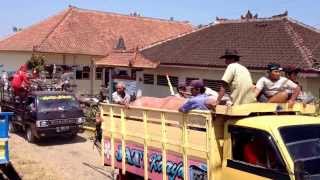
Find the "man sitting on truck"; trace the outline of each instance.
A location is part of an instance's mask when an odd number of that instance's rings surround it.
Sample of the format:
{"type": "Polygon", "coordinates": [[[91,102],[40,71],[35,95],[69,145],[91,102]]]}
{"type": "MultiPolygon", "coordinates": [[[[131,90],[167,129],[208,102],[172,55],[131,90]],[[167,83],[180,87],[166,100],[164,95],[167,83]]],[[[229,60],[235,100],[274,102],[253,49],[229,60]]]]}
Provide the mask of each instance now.
{"type": "Polygon", "coordinates": [[[185,102],[179,109],[180,112],[187,112],[193,109],[208,110],[208,107],[206,106],[206,102],[209,96],[208,97],[205,93],[205,87],[202,80],[194,80],[190,82],[191,90],[190,88],[192,97],[185,102]]]}
{"type": "Polygon", "coordinates": [[[285,77],[282,77],[280,73],[281,73],[282,69],[280,65],[276,63],[270,63],[267,65],[268,73],[266,77],[264,77],[260,78],[257,82],[256,87],[256,97],[258,97],[259,101],[273,103],[283,103],[288,102],[289,104],[289,108],[291,108],[294,104],[297,98],[301,91],[301,88],[297,84],[285,77]]]}
{"type": "Polygon", "coordinates": [[[297,84],[301,89],[301,91],[297,98],[297,101],[301,102],[305,104],[308,104],[314,101],[315,99],[315,97],[314,96],[303,91],[303,87],[302,86],[298,81],[298,75],[302,70],[299,68],[295,66],[288,66],[284,68],[285,76],[290,80],[297,84]]]}
{"type": "Polygon", "coordinates": [[[125,88],[125,84],[122,82],[118,82],[116,86],[116,90],[112,95],[112,102],[118,104],[122,105],[126,105],[127,106],[130,102],[130,96],[127,92],[126,94],[125,88]]]}
{"type": "Polygon", "coordinates": [[[29,84],[30,86],[29,79],[27,72],[27,65],[25,64],[23,65],[22,65],[18,71],[14,74],[13,79],[11,83],[15,96],[25,97],[27,93],[28,89],[29,84]]]}

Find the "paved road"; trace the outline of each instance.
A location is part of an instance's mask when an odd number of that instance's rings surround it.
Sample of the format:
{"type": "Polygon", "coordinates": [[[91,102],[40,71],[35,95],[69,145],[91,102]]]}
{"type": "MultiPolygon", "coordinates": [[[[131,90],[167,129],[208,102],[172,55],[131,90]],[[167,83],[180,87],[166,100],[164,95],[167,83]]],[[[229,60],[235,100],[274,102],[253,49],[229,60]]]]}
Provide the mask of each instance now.
{"type": "Polygon", "coordinates": [[[46,139],[36,144],[30,144],[24,139],[22,135],[12,134],[11,133],[9,141],[10,151],[10,157],[13,165],[22,177],[22,179],[54,179],[75,180],[73,179],[82,180],[107,180],[111,178],[110,168],[102,166],[102,160],[97,150],[98,149],[93,149],[93,145],[91,140],[89,140],[90,134],[86,133],[83,133],[78,135],[75,139],[71,140],[64,137],[46,139]]]}

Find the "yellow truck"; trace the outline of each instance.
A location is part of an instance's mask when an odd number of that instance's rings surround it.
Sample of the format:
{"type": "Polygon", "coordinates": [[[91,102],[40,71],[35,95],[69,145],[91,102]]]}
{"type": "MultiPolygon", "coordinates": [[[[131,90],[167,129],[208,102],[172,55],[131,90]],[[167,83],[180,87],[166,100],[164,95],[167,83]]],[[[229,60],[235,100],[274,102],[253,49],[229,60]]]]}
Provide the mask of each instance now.
{"type": "Polygon", "coordinates": [[[246,179],[254,180],[271,179],[320,179],[320,118],[314,116],[316,109],[314,105],[295,104],[293,108],[289,109],[286,104],[264,103],[255,103],[237,106],[217,106],[215,112],[194,110],[186,114],[175,111],[135,107],[126,108],[120,105],[108,104],[101,104],[101,116],[103,120],[103,150],[104,164],[115,169],[120,169],[120,178],[125,178],[127,174],[142,178],[155,180],[162,179],[221,180],[246,179]]]}

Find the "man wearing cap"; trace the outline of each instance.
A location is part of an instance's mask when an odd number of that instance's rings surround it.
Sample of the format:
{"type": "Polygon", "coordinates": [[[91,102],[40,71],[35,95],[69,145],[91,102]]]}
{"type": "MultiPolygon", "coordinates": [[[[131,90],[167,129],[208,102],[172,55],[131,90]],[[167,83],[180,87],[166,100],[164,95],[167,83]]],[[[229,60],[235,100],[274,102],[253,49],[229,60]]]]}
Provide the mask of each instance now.
{"type": "Polygon", "coordinates": [[[285,77],[282,77],[281,74],[282,69],[280,65],[276,63],[269,63],[267,66],[268,73],[266,77],[262,77],[257,81],[256,88],[256,95],[257,97],[262,95],[266,97],[267,98],[265,101],[273,103],[282,103],[287,102],[289,103],[289,107],[292,107],[301,91],[301,88],[297,84],[285,77]]]}
{"type": "Polygon", "coordinates": [[[225,90],[230,84],[231,91],[232,91],[231,95],[232,101],[234,105],[246,104],[249,103],[256,102],[251,75],[247,68],[239,63],[240,57],[242,56],[239,56],[237,50],[227,49],[226,50],[224,55],[219,58],[221,59],[225,59],[225,64],[227,64],[227,69],[226,69],[222,78],[223,85],[222,86],[219,93],[218,102],[220,101],[223,96],[225,92],[225,90]]]}
{"type": "Polygon", "coordinates": [[[190,88],[192,97],[185,103],[179,108],[179,111],[184,113],[189,111],[193,109],[208,110],[207,105],[206,107],[206,102],[208,98],[208,97],[205,93],[205,87],[202,80],[192,80],[190,84],[191,90],[190,88]]]}

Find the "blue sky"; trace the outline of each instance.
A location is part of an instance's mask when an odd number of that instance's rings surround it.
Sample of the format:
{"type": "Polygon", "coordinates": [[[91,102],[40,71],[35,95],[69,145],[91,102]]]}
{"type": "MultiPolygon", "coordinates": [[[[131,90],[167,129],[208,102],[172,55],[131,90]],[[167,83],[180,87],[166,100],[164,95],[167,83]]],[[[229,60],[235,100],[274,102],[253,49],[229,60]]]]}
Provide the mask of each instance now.
{"type": "Polygon", "coordinates": [[[15,26],[25,28],[68,7],[68,5],[73,5],[81,8],[128,14],[132,12],[137,12],[144,16],[168,19],[173,16],[175,20],[189,20],[193,25],[203,24],[207,24],[214,21],[216,16],[228,18],[238,18],[248,10],[254,13],[258,13],[259,17],[267,17],[284,12],[285,10],[289,10],[289,16],[304,23],[315,27],[320,28],[320,0],[2,0],[0,8],[0,37],[6,36],[12,32],[12,27],[15,26]]]}

